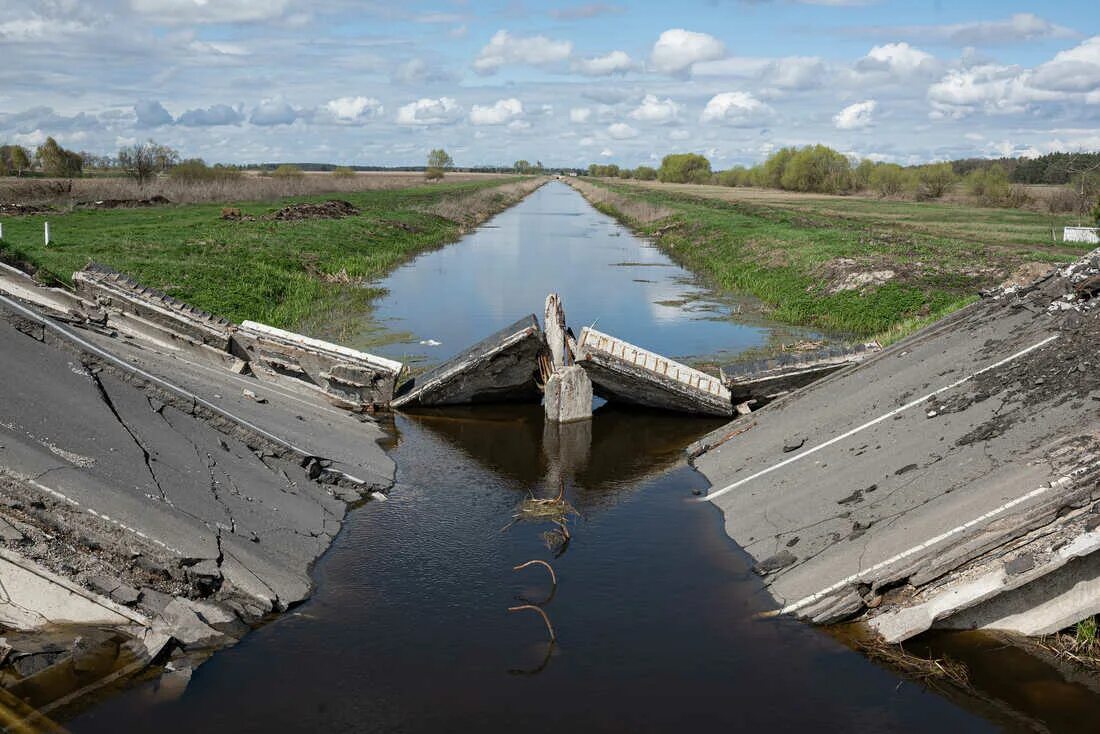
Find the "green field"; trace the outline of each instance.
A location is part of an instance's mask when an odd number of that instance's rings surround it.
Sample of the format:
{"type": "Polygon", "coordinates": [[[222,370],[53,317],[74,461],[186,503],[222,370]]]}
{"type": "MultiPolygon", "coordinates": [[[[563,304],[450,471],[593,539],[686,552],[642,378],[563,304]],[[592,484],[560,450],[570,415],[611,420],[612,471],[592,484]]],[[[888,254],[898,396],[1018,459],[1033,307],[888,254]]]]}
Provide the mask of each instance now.
{"type": "Polygon", "coordinates": [[[1089,248],[1051,242],[1051,228],[1060,229],[1070,219],[1010,209],[984,209],[957,204],[890,201],[856,197],[831,197],[706,186],[680,186],[582,181],[580,186],[596,185],[597,206],[648,236],[680,264],[708,278],[716,287],[749,293],[761,299],[779,321],[890,341],[974,300],[981,289],[997,285],[1024,268],[1069,261],[1089,248]]]}
{"type": "Polygon", "coordinates": [[[20,217],[4,217],[0,255],[3,259],[28,262],[38,268],[39,281],[65,283],[91,260],[105,264],[184,301],[235,321],[250,319],[316,334],[337,335],[363,314],[380,291],[361,283],[381,277],[415,254],[454,241],[469,228],[518,200],[535,182],[503,177],[482,182],[445,183],[402,189],[339,193],[363,212],[357,217],[300,221],[267,221],[263,217],[288,203],[326,200],[332,196],[297,197],[277,203],[230,203],[257,221],[226,221],[221,218],[222,203],[105,210],[85,210],[20,217]],[[42,234],[43,219],[50,221],[52,244],[45,248],[42,234]]]}

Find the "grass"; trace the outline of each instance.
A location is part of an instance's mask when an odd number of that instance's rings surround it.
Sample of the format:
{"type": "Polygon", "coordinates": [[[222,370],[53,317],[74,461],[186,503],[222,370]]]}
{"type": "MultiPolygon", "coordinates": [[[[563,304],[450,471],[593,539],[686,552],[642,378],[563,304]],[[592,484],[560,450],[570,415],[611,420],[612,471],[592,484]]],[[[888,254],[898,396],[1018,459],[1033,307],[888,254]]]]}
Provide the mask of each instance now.
{"type": "MultiPolygon", "coordinates": [[[[382,290],[362,284],[381,277],[417,253],[442,246],[519,199],[537,185],[537,179],[498,178],[489,180],[343,193],[339,195],[361,209],[361,215],[346,218],[287,222],[266,220],[261,217],[288,203],[226,202],[135,209],[79,210],[42,216],[4,217],[0,256],[33,264],[43,282],[69,283],[72,273],[94,260],[128,274],[179,299],[235,321],[249,319],[332,338],[349,332],[382,290]],[[230,204],[257,221],[222,221],[222,204],[230,204]],[[42,220],[49,220],[53,244],[43,246],[42,220]]],[[[323,201],[332,196],[295,197],[292,202],[323,201]]]]}
{"type": "MultiPolygon", "coordinates": [[[[1089,249],[1087,245],[1050,244],[1051,217],[1040,213],[936,203],[921,203],[704,186],[598,182],[583,180],[574,183],[597,207],[651,238],[678,263],[708,278],[716,287],[752,294],[768,305],[772,317],[789,323],[891,342],[973,301],[981,289],[1000,284],[1027,263],[1065,263],[1089,249]],[[633,211],[671,212],[659,219],[631,217],[633,211]]],[[[1057,229],[1071,220],[1063,216],[1053,219],[1057,229]]]]}

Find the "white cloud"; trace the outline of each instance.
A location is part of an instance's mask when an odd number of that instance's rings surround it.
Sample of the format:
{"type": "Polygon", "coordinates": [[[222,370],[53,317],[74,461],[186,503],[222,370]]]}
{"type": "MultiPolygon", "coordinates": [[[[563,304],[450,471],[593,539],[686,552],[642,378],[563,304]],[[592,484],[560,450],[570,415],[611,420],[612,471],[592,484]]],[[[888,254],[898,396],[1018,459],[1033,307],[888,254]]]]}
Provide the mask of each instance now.
{"type": "Polygon", "coordinates": [[[608,126],[607,132],[610,137],[617,140],[631,139],[637,137],[639,133],[638,130],[625,123],[614,123],[608,126]]]}
{"type": "Polygon", "coordinates": [[[670,29],[661,33],[650,54],[650,65],[655,71],[672,75],[680,75],[688,72],[695,63],[717,60],[725,56],[726,52],[724,44],[716,38],[708,34],[679,29],[670,29]]]}
{"type": "Polygon", "coordinates": [[[867,100],[847,106],[834,116],[833,120],[837,129],[846,130],[865,128],[873,124],[873,115],[878,103],[874,100],[867,100]]]}
{"type": "Polygon", "coordinates": [[[691,137],[691,133],[687,130],[681,128],[681,129],[672,130],[668,135],[669,139],[677,141],[687,140],[691,137]]]}
{"type": "Polygon", "coordinates": [[[381,115],[384,111],[383,105],[378,99],[361,96],[349,96],[332,99],[324,105],[324,111],[333,121],[343,124],[357,124],[365,122],[370,119],[381,115]]]}
{"type": "Polygon", "coordinates": [[[603,56],[575,60],[571,68],[577,72],[589,76],[606,76],[618,73],[624,73],[635,68],[636,64],[626,52],[615,50],[603,56]]]}
{"type": "Polygon", "coordinates": [[[493,36],[488,44],[482,48],[473,64],[475,71],[480,74],[493,74],[506,65],[521,65],[544,66],[567,60],[572,53],[573,44],[568,41],[555,41],[540,35],[526,37],[514,36],[505,30],[500,30],[493,36]]]}
{"type": "Polygon", "coordinates": [[[282,16],[289,4],[289,0],[216,0],[212,3],[208,0],[130,0],[130,5],[133,10],[165,23],[235,23],[271,20],[282,16]]]}
{"type": "Polygon", "coordinates": [[[437,99],[429,98],[422,98],[404,105],[398,109],[396,119],[397,125],[420,126],[454,124],[461,118],[463,111],[455,99],[448,97],[441,97],[437,99]]]}
{"type": "Polygon", "coordinates": [[[605,148],[600,152],[600,156],[606,158],[612,157],[614,155],[613,151],[609,148],[605,148]]]}
{"type": "Polygon", "coordinates": [[[733,126],[742,127],[753,127],[766,125],[771,122],[775,113],[773,109],[748,93],[742,92],[728,92],[715,95],[709,100],[700,117],[701,123],[722,123],[733,126]]]}
{"type": "Polygon", "coordinates": [[[585,107],[580,107],[578,108],[572,108],[569,114],[571,122],[581,124],[588,122],[592,114],[592,109],[585,107]]]}
{"type": "Polygon", "coordinates": [[[939,68],[939,64],[935,57],[928,53],[912,46],[905,42],[899,42],[875,46],[861,59],[856,64],[856,70],[865,72],[882,71],[892,74],[902,76],[933,72],[939,68]]]}
{"type": "Polygon", "coordinates": [[[468,118],[473,125],[499,125],[518,120],[525,113],[521,101],[515,98],[499,100],[490,106],[473,105],[468,118]]]}
{"type": "Polygon", "coordinates": [[[173,117],[163,106],[159,101],[153,100],[138,101],[134,106],[134,112],[136,116],[137,125],[140,127],[155,127],[163,125],[169,125],[173,123],[173,117]]]}
{"type": "Polygon", "coordinates": [[[1070,92],[1089,92],[1100,88],[1100,36],[1094,36],[1074,48],[1058,53],[1052,60],[1037,67],[1032,84],[1039,88],[1070,92]]]}
{"type": "Polygon", "coordinates": [[[291,105],[279,98],[270,98],[262,101],[253,111],[249,119],[253,125],[265,126],[286,125],[293,123],[298,118],[298,112],[291,105]]]}
{"type": "Polygon", "coordinates": [[[815,57],[799,57],[795,56],[777,59],[766,66],[760,73],[760,77],[763,82],[781,89],[802,90],[812,88],[820,84],[826,72],[826,66],[822,59],[815,57]]]}
{"type": "Polygon", "coordinates": [[[677,119],[681,110],[681,106],[670,98],[660,100],[656,95],[646,94],[639,106],[629,113],[630,117],[643,122],[666,123],[671,122],[677,119]]]}

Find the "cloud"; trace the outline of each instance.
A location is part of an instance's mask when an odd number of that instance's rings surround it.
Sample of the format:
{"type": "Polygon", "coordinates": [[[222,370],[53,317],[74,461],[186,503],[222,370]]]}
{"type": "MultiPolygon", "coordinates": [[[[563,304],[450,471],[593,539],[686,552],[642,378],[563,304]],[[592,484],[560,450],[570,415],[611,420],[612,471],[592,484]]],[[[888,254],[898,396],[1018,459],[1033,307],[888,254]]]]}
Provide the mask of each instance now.
{"type": "Polygon", "coordinates": [[[681,141],[686,140],[690,138],[691,134],[688,130],[682,129],[677,129],[671,131],[668,136],[670,140],[681,141]]]}
{"type": "Polygon", "coordinates": [[[783,57],[772,62],[762,69],[758,76],[762,82],[781,89],[801,90],[814,88],[820,84],[826,73],[826,66],[822,59],[815,57],[795,57],[783,57]]]}
{"type": "Polygon", "coordinates": [[[1080,35],[1072,29],[1055,24],[1031,13],[1017,13],[1006,19],[937,25],[881,26],[849,28],[848,34],[896,39],[901,38],[960,46],[992,46],[1031,42],[1036,40],[1074,38],[1080,35]]]}
{"type": "Polygon", "coordinates": [[[832,118],[837,129],[848,130],[866,128],[873,124],[873,115],[878,103],[874,100],[867,100],[847,106],[832,118]]]}
{"type": "Polygon", "coordinates": [[[403,84],[444,83],[454,82],[458,77],[455,73],[435,66],[420,58],[412,58],[398,65],[394,70],[392,76],[393,81],[403,84]]]}
{"type": "Polygon", "coordinates": [[[655,71],[671,75],[682,75],[688,72],[695,63],[717,60],[725,56],[726,52],[724,44],[716,38],[708,34],[689,31],[682,29],[670,29],[661,33],[650,54],[650,66],[655,71]]]}
{"type": "Polygon", "coordinates": [[[681,106],[670,98],[660,100],[656,95],[647,94],[637,108],[631,111],[628,115],[633,119],[645,122],[652,122],[661,124],[675,121],[679,115],[681,106]]]}
{"type": "Polygon", "coordinates": [[[592,109],[585,107],[580,107],[578,108],[572,108],[569,113],[571,122],[580,124],[588,122],[592,115],[592,109]]]}
{"type": "Polygon", "coordinates": [[[1050,61],[1040,65],[1031,80],[1032,85],[1040,88],[1068,92],[1089,92],[1100,88],[1100,36],[1095,36],[1073,48],[1059,53],[1050,61]]]}
{"type": "Polygon", "coordinates": [[[872,47],[868,54],[856,63],[857,71],[871,72],[882,71],[895,75],[902,76],[933,72],[939,70],[939,63],[934,56],[905,42],[897,42],[872,47]]]}
{"type": "Polygon", "coordinates": [[[951,70],[939,81],[929,87],[927,95],[936,116],[961,117],[980,110],[992,114],[1000,114],[1023,111],[1035,97],[1027,88],[1024,74],[1020,67],[987,64],[964,69],[951,70]]]}
{"type": "Polygon", "coordinates": [[[289,125],[298,118],[298,112],[291,105],[279,98],[270,98],[262,101],[253,111],[249,119],[251,124],[261,126],[289,125]]]}
{"type": "Polygon", "coordinates": [[[160,22],[170,24],[213,23],[240,23],[272,20],[281,17],[289,4],[289,0],[184,0],[130,0],[130,7],[138,13],[149,16],[160,22]]]}
{"type": "Polygon", "coordinates": [[[636,64],[626,52],[616,50],[602,56],[574,60],[571,67],[573,71],[589,76],[605,76],[617,73],[624,73],[635,68],[636,64]]]}
{"type": "Polygon", "coordinates": [[[378,99],[361,96],[335,98],[326,103],[322,109],[327,119],[339,124],[361,124],[384,113],[384,107],[378,99]]]}
{"type": "Polygon", "coordinates": [[[455,123],[462,117],[463,111],[455,99],[448,97],[441,97],[437,99],[429,98],[423,98],[400,107],[397,113],[396,120],[398,125],[415,126],[446,125],[455,123]]]}
{"type": "Polygon", "coordinates": [[[608,126],[607,132],[610,137],[617,140],[631,139],[637,137],[639,133],[636,129],[625,123],[614,123],[608,126]]]}
{"type": "Polygon", "coordinates": [[[700,117],[700,123],[721,123],[737,127],[753,127],[762,126],[771,122],[775,114],[773,109],[750,94],[743,92],[728,92],[715,95],[709,100],[700,117]]]}
{"type": "Polygon", "coordinates": [[[605,15],[618,14],[624,12],[624,7],[602,3],[590,3],[562,8],[552,9],[547,13],[552,17],[559,20],[576,20],[589,19],[605,15]]]}
{"type": "Polygon", "coordinates": [[[570,41],[555,41],[540,35],[526,37],[514,36],[505,30],[500,30],[493,36],[488,44],[481,49],[473,64],[473,68],[477,73],[485,75],[493,74],[506,65],[520,65],[543,66],[565,61],[572,55],[573,45],[570,41]]]}
{"type": "Polygon", "coordinates": [[[609,148],[605,148],[601,150],[600,155],[601,157],[608,158],[612,157],[614,155],[613,151],[609,148]]]}
{"type": "Polygon", "coordinates": [[[516,98],[500,99],[491,106],[474,105],[470,110],[469,117],[471,124],[480,126],[485,125],[500,125],[516,121],[523,116],[524,112],[523,104],[516,98]]]}
{"type": "Polygon", "coordinates": [[[240,109],[223,104],[216,104],[206,108],[197,108],[188,110],[181,114],[177,120],[177,124],[188,127],[199,127],[229,125],[236,125],[241,123],[245,117],[240,109]]]}
{"type": "Polygon", "coordinates": [[[135,103],[133,108],[136,116],[136,122],[138,127],[155,127],[172,124],[174,120],[172,116],[163,106],[159,101],[153,100],[145,100],[135,103]]]}

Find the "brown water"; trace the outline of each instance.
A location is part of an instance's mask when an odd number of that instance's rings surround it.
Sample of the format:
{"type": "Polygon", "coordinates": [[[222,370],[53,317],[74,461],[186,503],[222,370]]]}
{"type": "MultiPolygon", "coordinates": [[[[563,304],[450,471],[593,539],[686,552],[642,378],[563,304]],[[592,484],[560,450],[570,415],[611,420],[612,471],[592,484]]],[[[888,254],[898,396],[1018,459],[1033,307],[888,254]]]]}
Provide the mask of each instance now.
{"type": "MultiPolygon", "coordinates": [[[[1047,666],[1042,690],[1025,706],[1024,695],[985,683],[991,695],[1010,702],[990,704],[975,696],[942,696],[881,666],[820,631],[788,620],[755,619],[769,604],[743,553],[726,537],[714,507],[689,500],[705,483],[683,460],[683,447],[718,425],[714,420],[623,410],[605,404],[589,423],[547,431],[539,406],[470,408],[396,417],[392,432],[399,479],[388,500],[357,508],[317,569],[314,598],[201,666],[180,698],[151,681],[102,704],[69,723],[74,731],[366,731],[370,732],[509,731],[849,731],[928,732],[1027,729],[1021,717],[1038,717],[1060,730],[1066,718],[1051,714],[1058,693],[1072,690],[1047,666]],[[524,498],[556,495],[560,478],[576,511],[567,547],[547,548],[548,522],[509,524],[524,498]],[[558,636],[554,646],[535,611],[508,612],[523,599],[541,600],[551,592],[544,568],[512,568],[534,558],[552,563],[560,582],[544,609],[558,636]]],[[[773,334],[766,322],[732,319],[733,301],[715,295],[650,247],[590,208],[573,191],[554,183],[454,247],[425,256],[392,276],[379,313],[420,338],[387,351],[438,362],[479,337],[538,307],[549,287],[563,292],[568,313],[669,355],[730,354],[767,343],[773,334]],[[630,268],[660,275],[624,278],[630,268]],[[654,300],[683,302],[677,307],[655,305],[654,300]]],[[[948,643],[979,661],[1005,659],[956,635],[928,642],[934,652],[948,643]]],[[[998,682],[1015,676],[1004,668],[975,676],[998,682]]],[[[1096,709],[1076,705],[1078,717],[1096,709]]]]}

